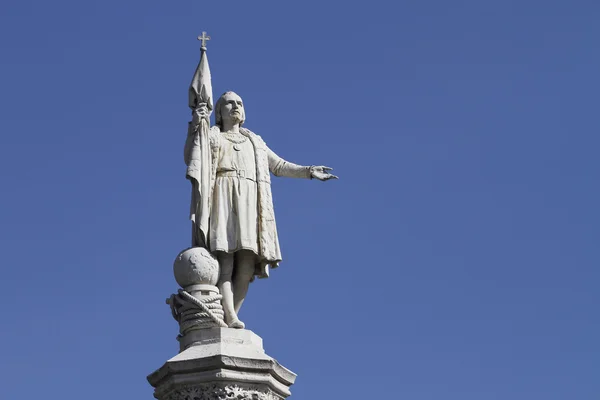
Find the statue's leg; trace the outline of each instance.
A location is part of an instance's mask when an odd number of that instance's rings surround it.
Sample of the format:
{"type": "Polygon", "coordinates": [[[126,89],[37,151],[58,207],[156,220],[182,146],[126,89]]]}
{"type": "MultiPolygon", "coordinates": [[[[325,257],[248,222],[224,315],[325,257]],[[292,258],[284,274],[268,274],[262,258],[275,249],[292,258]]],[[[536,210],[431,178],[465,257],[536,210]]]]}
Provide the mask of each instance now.
{"type": "Polygon", "coordinates": [[[243,250],[236,253],[236,265],[233,278],[234,308],[236,313],[239,313],[239,311],[248,291],[249,284],[254,274],[255,268],[255,254],[251,251],[243,250]]]}
{"type": "Polygon", "coordinates": [[[234,297],[232,285],[232,278],[234,267],[234,255],[230,253],[218,252],[217,257],[219,262],[220,274],[218,286],[223,297],[222,299],[222,303],[225,315],[225,321],[229,327],[236,328],[244,328],[243,324],[237,317],[234,306],[234,297]]]}

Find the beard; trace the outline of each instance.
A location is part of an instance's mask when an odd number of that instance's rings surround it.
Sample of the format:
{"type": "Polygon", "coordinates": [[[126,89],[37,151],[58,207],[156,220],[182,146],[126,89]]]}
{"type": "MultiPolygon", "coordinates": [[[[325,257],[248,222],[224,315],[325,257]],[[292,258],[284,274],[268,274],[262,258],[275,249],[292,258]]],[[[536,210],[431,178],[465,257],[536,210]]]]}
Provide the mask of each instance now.
{"type": "Polygon", "coordinates": [[[242,121],[242,116],[240,112],[236,111],[235,111],[230,114],[230,118],[231,120],[234,124],[243,122],[242,121]]]}

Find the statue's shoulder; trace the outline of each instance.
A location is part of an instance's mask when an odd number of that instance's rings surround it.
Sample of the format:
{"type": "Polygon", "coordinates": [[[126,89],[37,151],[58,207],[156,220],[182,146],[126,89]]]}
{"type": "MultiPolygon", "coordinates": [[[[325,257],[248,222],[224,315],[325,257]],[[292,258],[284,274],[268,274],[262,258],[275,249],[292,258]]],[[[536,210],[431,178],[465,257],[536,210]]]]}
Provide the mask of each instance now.
{"type": "Polygon", "coordinates": [[[244,135],[249,137],[256,143],[267,146],[266,145],[266,144],[262,138],[261,137],[261,136],[253,132],[246,128],[245,128],[240,127],[240,132],[244,135]]]}
{"type": "Polygon", "coordinates": [[[220,137],[220,130],[219,126],[211,126],[209,130],[209,139],[211,147],[211,148],[215,149],[219,147],[220,137]]]}

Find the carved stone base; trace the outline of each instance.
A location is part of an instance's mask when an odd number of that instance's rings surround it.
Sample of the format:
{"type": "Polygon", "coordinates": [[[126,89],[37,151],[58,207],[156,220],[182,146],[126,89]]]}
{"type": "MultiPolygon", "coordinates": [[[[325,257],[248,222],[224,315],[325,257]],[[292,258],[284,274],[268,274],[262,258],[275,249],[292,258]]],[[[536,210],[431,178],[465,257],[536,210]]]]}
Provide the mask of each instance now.
{"type": "Polygon", "coordinates": [[[170,392],[163,400],[246,400],[281,400],[285,398],[276,394],[265,385],[256,386],[220,383],[212,383],[193,386],[184,387],[170,392]]]}
{"type": "Polygon", "coordinates": [[[212,328],[192,331],[180,339],[181,353],[167,361],[163,366],[148,376],[148,380],[155,389],[154,397],[160,400],[225,400],[229,399],[244,400],[284,400],[291,394],[289,389],[297,376],[264,353],[262,339],[251,331],[227,328],[212,328]]]}

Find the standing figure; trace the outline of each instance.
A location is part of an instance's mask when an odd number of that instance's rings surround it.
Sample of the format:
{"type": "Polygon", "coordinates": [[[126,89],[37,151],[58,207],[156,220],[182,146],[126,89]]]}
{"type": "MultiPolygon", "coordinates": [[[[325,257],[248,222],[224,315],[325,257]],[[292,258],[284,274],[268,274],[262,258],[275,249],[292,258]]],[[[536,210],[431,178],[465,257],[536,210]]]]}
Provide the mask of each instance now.
{"type": "Polygon", "coordinates": [[[261,137],[242,127],[246,118],[242,99],[235,92],[225,92],[215,104],[215,126],[209,128],[210,101],[203,101],[201,94],[207,90],[197,89],[185,149],[185,160],[188,167],[187,176],[192,183],[191,219],[193,223],[192,245],[206,248],[219,260],[220,274],[218,286],[221,293],[226,325],[233,328],[244,328],[244,323],[238,319],[238,313],[247,293],[249,284],[256,277],[268,277],[269,267],[277,267],[281,256],[274,215],[270,183],[270,172],[277,176],[311,179],[315,178],[324,181],[338,178],[328,172],[331,168],[323,166],[301,166],[285,161],[269,149],[261,137]]]}

